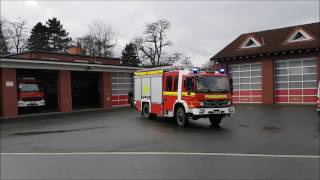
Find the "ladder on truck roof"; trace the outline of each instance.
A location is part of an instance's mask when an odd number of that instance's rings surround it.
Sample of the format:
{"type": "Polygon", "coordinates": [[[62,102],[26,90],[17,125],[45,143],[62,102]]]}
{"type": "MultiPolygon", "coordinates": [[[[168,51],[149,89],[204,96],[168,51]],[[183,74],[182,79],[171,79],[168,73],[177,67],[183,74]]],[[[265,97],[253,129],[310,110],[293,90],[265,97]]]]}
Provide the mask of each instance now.
{"type": "Polygon", "coordinates": [[[146,68],[139,70],[135,71],[137,72],[150,71],[157,70],[165,70],[163,71],[175,69],[178,70],[184,70],[186,69],[182,66],[163,66],[161,67],[150,68],[146,68]]]}

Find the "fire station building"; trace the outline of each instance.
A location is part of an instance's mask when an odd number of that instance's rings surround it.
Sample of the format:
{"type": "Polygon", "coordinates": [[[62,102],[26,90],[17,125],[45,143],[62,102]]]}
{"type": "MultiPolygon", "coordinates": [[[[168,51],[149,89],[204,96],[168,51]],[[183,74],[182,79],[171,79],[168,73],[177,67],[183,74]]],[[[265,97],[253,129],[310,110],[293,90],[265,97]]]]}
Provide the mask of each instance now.
{"type": "Polygon", "coordinates": [[[275,104],[281,103],[288,104],[315,104],[317,100],[317,89],[320,77],[320,22],[307,24],[302,25],[242,34],[210,59],[218,64],[217,65],[226,69],[228,74],[233,78],[234,88],[233,98],[235,103],[252,103],[275,104]]]}
{"type": "Polygon", "coordinates": [[[92,108],[101,108],[106,109],[118,106],[123,106],[128,105],[128,93],[133,90],[133,82],[132,77],[134,72],[140,68],[132,67],[122,66],[119,58],[107,57],[97,57],[81,55],[79,48],[71,48],[68,53],[60,53],[36,51],[31,51],[10,55],[6,57],[1,57],[0,62],[0,100],[1,118],[13,117],[30,112],[21,111],[17,104],[18,100],[20,99],[17,84],[21,78],[34,78],[40,81],[41,86],[41,90],[44,94],[45,105],[46,106],[34,112],[70,112],[74,110],[92,108]]]}

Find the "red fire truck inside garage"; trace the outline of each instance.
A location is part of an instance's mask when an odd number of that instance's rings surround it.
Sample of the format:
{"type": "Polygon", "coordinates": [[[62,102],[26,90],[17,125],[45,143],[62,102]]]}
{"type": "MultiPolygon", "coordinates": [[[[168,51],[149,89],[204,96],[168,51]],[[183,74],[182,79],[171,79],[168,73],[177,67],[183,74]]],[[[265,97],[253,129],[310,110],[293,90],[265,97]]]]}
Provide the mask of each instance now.
{"type": "Polygon", "coordinates": [[[189,70],[179,70],[164,68],[162,69],[158,69],[136,72],[134,78],[134,84],[135,106],[137,110],[141,112],[142,116],[149,118],[153,118],[157,116],[164,117],[175,117],[178,125],[183,127],[187,125],[189,118],[196,120],[200,118],[209,118],[212,125],[217,126],[219,125],[223,117],[228,116],[235,111],[231,99],[232,83],[226,74],[215,72],[201,72],[197,69],[189,70]]]}
{"type": "Polygon", "coordinates": [[[17,103],[19,108],[39,107],[41,107],[45,106],[44,93],[41,89],[40,81],[34,78],[28,78],[30,77],[26,78],[20,78],[17,80],[18,86],[18,93],[17,95],[18,99],[17,103]]]}

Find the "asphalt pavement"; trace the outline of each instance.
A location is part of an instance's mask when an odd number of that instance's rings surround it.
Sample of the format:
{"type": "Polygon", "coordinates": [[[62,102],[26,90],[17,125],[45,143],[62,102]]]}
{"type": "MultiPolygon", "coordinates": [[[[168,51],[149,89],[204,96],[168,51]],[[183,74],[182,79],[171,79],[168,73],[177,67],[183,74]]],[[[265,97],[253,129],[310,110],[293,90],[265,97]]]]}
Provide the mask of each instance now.
{"type": "Polygon", "coordinates": [[[271,106],[257,105],[241,105],[236,107],[236,113],[229,118],[224,119],[220,128],[213,128],[206,119],[194,121],[186,128],[179,128],[174,120],[166,118],[158,118],[154,120],[143,119],[135,110],[126,108],[114,109],[106,111],[78,112],[73,114],[13,119],[1,123],[1,179],[319,179],[319,115],[312,106],[301,106],[275,105],[271,106]]]}

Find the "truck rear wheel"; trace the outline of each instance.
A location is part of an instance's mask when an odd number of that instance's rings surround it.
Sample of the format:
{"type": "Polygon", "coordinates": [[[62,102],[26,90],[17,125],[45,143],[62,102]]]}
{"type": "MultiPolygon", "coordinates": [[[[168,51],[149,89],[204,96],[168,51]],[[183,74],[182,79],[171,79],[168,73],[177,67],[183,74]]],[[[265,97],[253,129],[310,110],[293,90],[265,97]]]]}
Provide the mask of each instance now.
{"type": "Polygon", "coordinates": [[[187,126],[188,122],[188,118],[185,112],[185,109],[184,108],[180,106],[180,107],[177,108],[175,116],[177,123],[180,127],[184,127],[187,126]]]}
{"type": "Polygon", "coordinates": [[[148,103],[144,103],[142,109],[142,116],[145,118],[149,118],[150,113],[149,110],[149,104],[148,103]]]}
{"type": "Polygon", "coordinates": [[[142,116],[145,118],[152,119],[156,118],[156,114],[154,114],[150,113],[149,106],[149,104],[148,103],[144,103],[143,107],[142,108],[142,116]]]}
{"type": "Polygon", "coordinates": [[[210,115],[209,120],[212,126],[216,127],[220,127],[219,126],[222,120],[222,116],[217,115],[215,116],[211,116],[210,115]]]}

